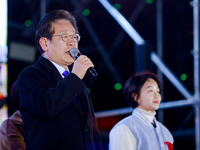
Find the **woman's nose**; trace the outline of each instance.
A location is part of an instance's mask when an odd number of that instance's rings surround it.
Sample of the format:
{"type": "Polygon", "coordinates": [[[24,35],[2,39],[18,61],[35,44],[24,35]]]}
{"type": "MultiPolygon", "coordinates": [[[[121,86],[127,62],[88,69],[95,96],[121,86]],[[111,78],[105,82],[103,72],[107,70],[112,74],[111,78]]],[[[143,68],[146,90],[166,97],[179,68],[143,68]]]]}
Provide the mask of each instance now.
{"type": "Polygon", "coordinates": [[[154,96],[156,96],[156,97],[160,95],[160,93],[156,92],[154,92],[154,96]]]}

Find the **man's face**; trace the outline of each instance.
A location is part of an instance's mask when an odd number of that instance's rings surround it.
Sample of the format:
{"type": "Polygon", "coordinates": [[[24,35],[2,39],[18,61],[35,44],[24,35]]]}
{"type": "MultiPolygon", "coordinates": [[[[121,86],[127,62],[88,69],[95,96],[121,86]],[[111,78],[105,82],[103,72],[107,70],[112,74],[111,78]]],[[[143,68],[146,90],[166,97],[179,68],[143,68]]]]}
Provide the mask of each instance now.
{"type": "Polygon", "coordinates": [[[69,33],[67,34],[72,35],[76,34],[75,30],[68,20],[59,20],[53,23],[52,24],[52,28],[54,28],[55,33],[53,34],[52,39],[47,41],[47,48],[43,54],[46,57],[50,60],[56,63],[66,69],[67,67],[68,66],[72,64],[75,60],[69,53],[69,50],[73,47],[79,48],[78,47],[78,43],[73,41],[71,37],[67,42],[63,41],[61,36],[57,36],[57,35],[61,35],[64,33],[69,33]]]}

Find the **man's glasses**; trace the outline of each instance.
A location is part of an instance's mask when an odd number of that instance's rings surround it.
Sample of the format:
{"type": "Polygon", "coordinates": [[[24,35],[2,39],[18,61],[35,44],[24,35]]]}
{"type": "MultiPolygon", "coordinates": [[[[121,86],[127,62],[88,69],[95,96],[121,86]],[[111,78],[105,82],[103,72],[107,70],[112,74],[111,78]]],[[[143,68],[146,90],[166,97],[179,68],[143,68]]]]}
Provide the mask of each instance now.
{"type": "Polygon", "coordinates": [[[61,36],[61,37],[64,42],[68,42],[70,38],[75,42],[79,42],[80,40],[80,35],[78,34],[69,35],[68,33],[64,33],[60,35],[52,35],[55,36],[61,36]]]}

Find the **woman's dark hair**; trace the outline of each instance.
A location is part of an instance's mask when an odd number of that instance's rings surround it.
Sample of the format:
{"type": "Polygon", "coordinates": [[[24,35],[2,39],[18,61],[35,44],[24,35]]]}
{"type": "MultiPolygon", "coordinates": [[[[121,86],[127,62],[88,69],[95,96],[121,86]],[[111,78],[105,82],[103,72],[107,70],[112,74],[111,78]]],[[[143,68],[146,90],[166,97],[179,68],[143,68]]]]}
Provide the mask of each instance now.
{"type": "Polygon", "coordinates": [[[45,53],[44,52],[39,43],[39,41],[41,37],[45,37],[50,40],[51,40],[53,35],[55,31],[52,27],[52,23],[62,19],[67,20],[69,21],[75,30],[77,35],[78,33],[79,35],[78,29],[75,18],[74,17],[72,14],[65,10],[59,9],[61,10],[55,10],[51,11],[46,14],[45,15],[40,21],[37,26],[35,37],[35,41],[38,48],[41,54],[45,53]]]}
{"type": "Polygon", "coordinates": [[[123,92],[125,97],[125,99],[127,102],[133,109],[137,107],[138,105],[138,101],[137,103],[139,96],[140,98],[140,93],[141,89],[146,81],[150,78],[156,81],[160,90],[160,93],[162,92],[161,89],[162,90],[160,81],[158,79],[157,75],[151,72],[143,72],[136,74],[130,77],[126,82],[124,86],[123,92]],[[136,98],[134,101],[134,97],[136,98]],[[133,94],[134,92],[134,96],[133,94]]]}
{"type": "Polygon", "coordinates": [[[16,109],[18,110],[19,108],[19,103],[20,101],[18,87],[18,83],[17,85],[18,80],[16,80],[13,84],[10,91],[10,95],[12,103],[12,106],[16,109]]]}

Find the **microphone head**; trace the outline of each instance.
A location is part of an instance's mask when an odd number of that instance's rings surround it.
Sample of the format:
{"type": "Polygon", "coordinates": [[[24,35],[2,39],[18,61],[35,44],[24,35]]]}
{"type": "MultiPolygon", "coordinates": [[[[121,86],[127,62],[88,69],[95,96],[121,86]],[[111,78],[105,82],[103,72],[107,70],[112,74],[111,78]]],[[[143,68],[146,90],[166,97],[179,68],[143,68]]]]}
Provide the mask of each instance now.
{"type": "Polygon", "coordinates": [[[76,48],[74,47],[72,48],[71,48],[69,52],[71,56],[75,58],[76,59],[81,55],[80,51],[76,48]]]}

